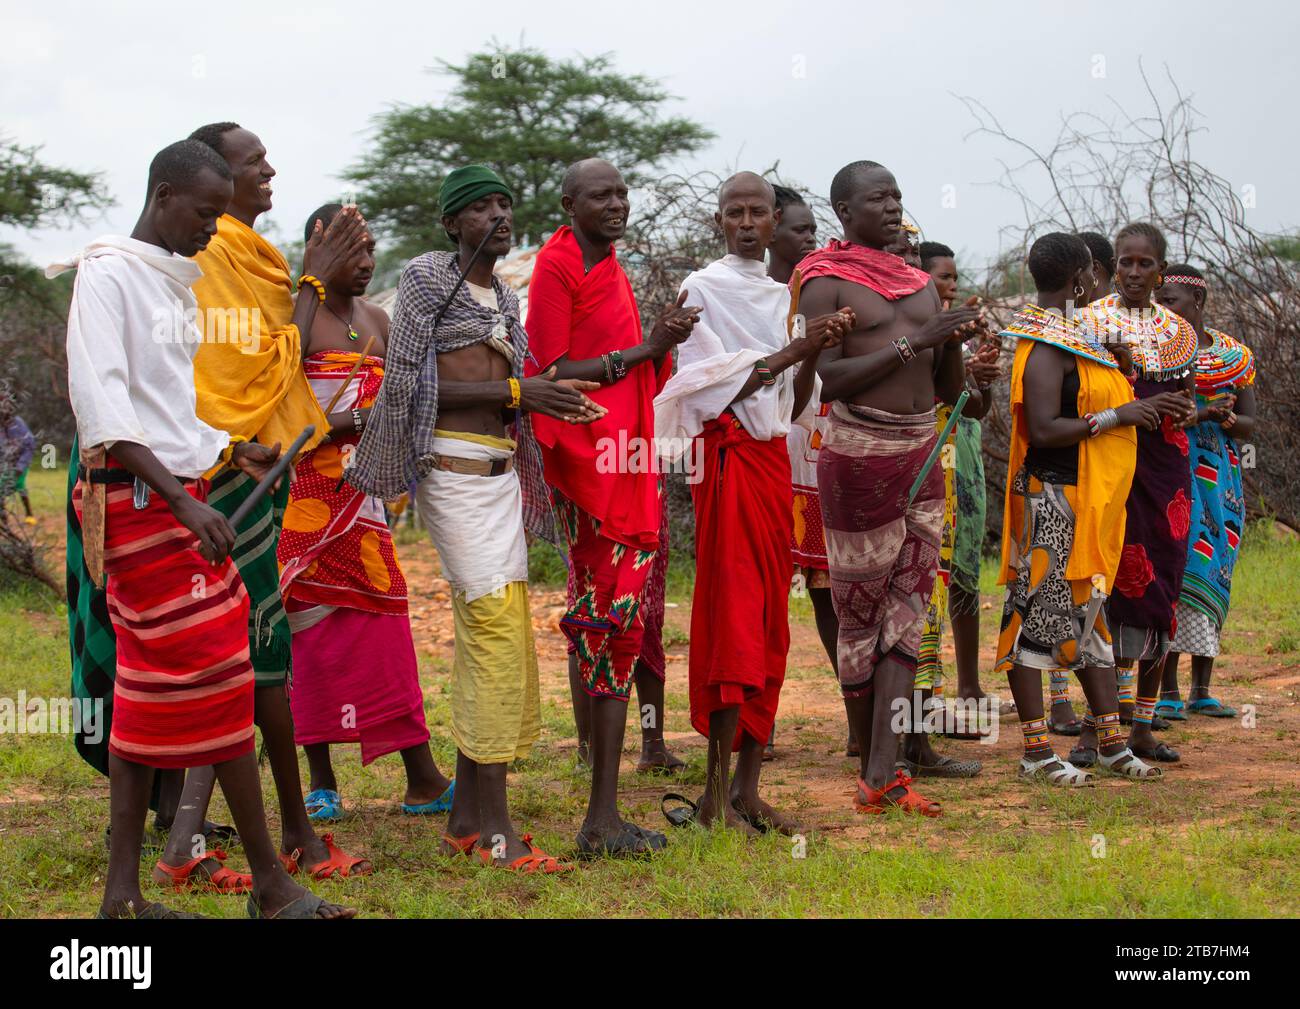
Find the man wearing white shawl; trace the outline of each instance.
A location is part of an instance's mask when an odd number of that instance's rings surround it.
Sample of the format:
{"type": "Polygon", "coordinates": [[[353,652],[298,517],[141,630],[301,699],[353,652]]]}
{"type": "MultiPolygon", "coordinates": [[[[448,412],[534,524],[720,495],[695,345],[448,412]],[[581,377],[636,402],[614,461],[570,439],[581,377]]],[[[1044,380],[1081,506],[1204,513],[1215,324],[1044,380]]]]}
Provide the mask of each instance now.
{"type": "Polygon", "coordinates": [[[777,219],[773,188],[757,175],[742,172],[723,183],[715,218],[726,239],[728,255],[685,279],[682,288],[702,310],[690,337],[680,345],[677,372],[655,400],[655,432],[663,460],[674,463],[697,437],[702,444],[703,478],[693,483],[697,570],[692,612],[689,663],[691,720],[695,729],[710,739],[705,792],[694,812],[669,817],[675,823],[691,818],[706,826],[720,820],[747,832],[770,829],[791,833],[797,826],[757,796],[762,753],[774,723],[789,645],[788,592],[791,577],[792,489],[786,438],[793,416],[810,421],[815,413],[816,359],[822,347],[837,341],[853,320],[837,312],[808,322],[807,333],[787,331],[791,292],[767,276],[763,260],[777,219]],[[734,781],[728,781],[732,751],[739,753],[734,781]]]}

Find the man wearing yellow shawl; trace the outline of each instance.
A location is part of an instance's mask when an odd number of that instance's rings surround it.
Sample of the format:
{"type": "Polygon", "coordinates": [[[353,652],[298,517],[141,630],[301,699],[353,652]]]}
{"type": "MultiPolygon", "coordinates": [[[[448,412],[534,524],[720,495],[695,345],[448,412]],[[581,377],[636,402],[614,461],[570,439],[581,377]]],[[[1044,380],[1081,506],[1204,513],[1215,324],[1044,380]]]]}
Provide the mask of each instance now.
{"type": "MultiPolygon", "coordinates": [[[[287,445],[310,423],[317,429],[302,451],[314,449],[330,428],[303,372],[304,334],[309,333],[327,283],[351,269],[352,260],[364,254],[368,237],[356,208],[348,208],[326,229],[315,231],[304,252],[302,295],[296,301],[288,264],[283,255],[252,228],[257,218],[271,208],[271,180],[275,174],[258,137],[234,123],[204,125],[189,137],[207,144],[225,158],[234,176],[234,194],[208,247],[195,259],[204,274],[195,284],[202,340],[194,363],[198,415],[209,425],[229,433],[232,440],[287,445]]],[[[302,866],[317,879],[368,873],[369,862],[349,856],[334,845],[330,834],[317,838],[305,809],[286,687],[291,655],[291,634],[280,595],[276,546],[291,481],[285,479],[274,494],[264,498],[241,525],[232,556],[250,597],[249,631],[251,658],[256,680],[255,715],[276,785],[282,822],[281,859],[292,873],[302,866]]],[[[220,475],[212,480],[210,505],[229,518],[256,486],[248,476],[220,475]]],[[[198,781],[187,789],[171,835],[183,849],[193,832],[188,818],[203,816],[211,790],[198,781]]]]}
{"type": "Polygon", "coordinates": [[[1120,730],[1112,644],[1103,606],[1113,584],[1124,544],[1125,506],[1136,464],[1136,425],[1154,430],[1163,414],[1179,408],[1162,396],[1137,401],[1111,353],[1077,324],[1072,307],[1088,303],[1094,286],[1088,246],[1075,236],[1055,232],[1038,238],[1029,251],[1028,266],[1038,292],[1037,304],[1026,305],[1001,335],[1017,340],[1010,392],[1012,421],[999,583],[1009,586],[997,649],[998,668],[1007,672],[1025,742],[1019,774],[1068,788],[1090,784],[1093,776],[1060,759],[1051,748],[1043,708],[1042,669],[1074,669],[1097,716],[1101,768],[1129,778],[1155,777],[1161,773],[1129,751],[1120,730]]]}

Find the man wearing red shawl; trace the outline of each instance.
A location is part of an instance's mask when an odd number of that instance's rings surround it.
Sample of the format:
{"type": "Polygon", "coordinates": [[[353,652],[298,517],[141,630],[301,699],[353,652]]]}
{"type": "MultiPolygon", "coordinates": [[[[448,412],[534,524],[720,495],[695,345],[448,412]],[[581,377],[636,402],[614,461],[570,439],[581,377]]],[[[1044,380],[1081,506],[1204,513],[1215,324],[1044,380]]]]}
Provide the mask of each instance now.
{"type": "Polygon", "coordinates": [[[854,319],[848,309],[808,321],[805,334],[802,315],[790,326],[791,293],[768,275],[763,263],[778,215],[773,187],[760,176],[743,171],[722,184],[715,220],[726,240],[728,255],[685,278],[681,293],[702,306],[699,320],[678,353],[677,372],[655,401],[656,434],[666,459],[676,460],[698,437],[704,478],[692,485],[695,510],[696,577],[691,619],[689,668],[691,722],[709,740],[706,785],[693,819],[704,827],[720,821],[749,833],[773,829],[791,835],[798,826],[758,796],[763,751],[775,721],[790,640],[787,607],[792,566],[793,496],[786,438],[794,418],[809,426],[815,418],[816,360],[823,346],[836,342],[854,319]],[[739,753],[735,776],[728,782],[730,753],[739,753]]]}
{"type": "Polygon", "coordinates": [[[803,309],[811,317],[851,307],[857,321],[840,346],[828,348],[820,355],[821,399],[834,402],[818,462],[818,478],[835,609],[839,621],[838,674],[850,721],[862,752],[855,809],[876,814],[891,806],[931,816],[939,815],[939,805],[915,793],[905,772],[895,769],[898,741],[915,674],[922,621],[935,580],[944,503],[942,471],[932,465],[914,494],[910,493],[936,441],[934,401],[955,402],[965,381],[960,344],[978,327],[981,311],[970,306],[943,311],[931,277],[884,250],[897,239],[902,223],[901,194],[892,173],[877,163],[859,160],[837,172],[829,196],[846,234],[799,263],[804,282],[803,309]]]}
{"type": "Polygon", "coordinates": [[[587,815],[576,842],[582,856],[645,854],[663,847],[667,838],[622,820],[617,809],[617,782],[633,668],[641,651],[644,629],[640,605],[659,541],[660,501],[653,447],[653,400],[672,372],[671,347],[688,337],[699,310],[685,307],[682,298],[659,317],[649,338],[643,341],[640,317],[631,285],[614,252],[613,243],[624,234],[630,206],[625,182],[615,167],[596,158],[571,165],[564,178],[562,204],[573,225],[561,227],[539,252],[530,284],[527,326],[531,343],[530,375],[555,367],[558,379],[577,379],[601,383],[589,396],[608,413],[590,425],[570,425],[539,415],[534,426],[556,512],[570,549],[569,607],[560,624],[577,656],[580,677],[590,705],[592,784],[587,815]]]}

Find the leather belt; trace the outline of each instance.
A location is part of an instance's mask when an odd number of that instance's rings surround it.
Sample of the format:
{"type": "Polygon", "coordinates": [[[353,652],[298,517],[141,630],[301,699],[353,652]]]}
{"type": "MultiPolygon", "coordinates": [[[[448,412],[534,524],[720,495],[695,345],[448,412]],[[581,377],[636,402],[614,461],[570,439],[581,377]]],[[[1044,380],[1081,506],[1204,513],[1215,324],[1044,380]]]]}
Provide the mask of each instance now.
{"type": "Polygon", "coordinates": [[[439,454],[434,454],[434,465],[436,469],[465,475],[500,476],[513,471],[514,457],[494,460],[470,459],[439,454]]]}

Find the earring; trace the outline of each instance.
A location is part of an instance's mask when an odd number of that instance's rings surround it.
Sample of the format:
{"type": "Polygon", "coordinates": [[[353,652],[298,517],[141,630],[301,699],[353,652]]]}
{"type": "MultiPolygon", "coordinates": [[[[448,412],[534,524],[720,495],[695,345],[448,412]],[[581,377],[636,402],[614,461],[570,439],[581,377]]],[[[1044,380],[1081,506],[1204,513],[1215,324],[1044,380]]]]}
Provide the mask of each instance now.
{"type": "Polygon", "coordinates": [[[1164,279],[1162,274],[1158,274],[1156,279],[1156,283],[1155,285],[1157,289],[1163,287],[1164,279]]]}
{"type": "Polygon", "coordinates": [[[1076,299],[1081,299],[1084,294],[1084,288],[1080,285],[1075,285],[1074,292],[1076,299]]]}

